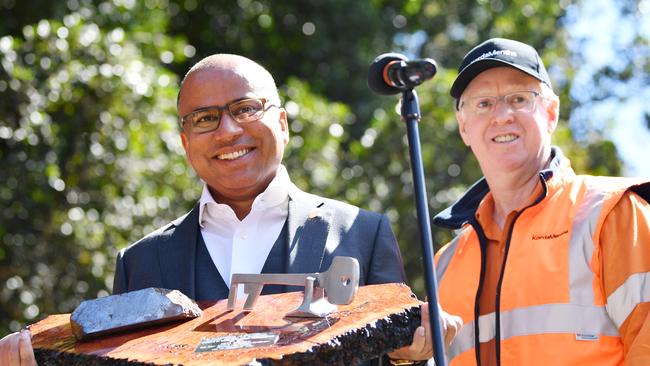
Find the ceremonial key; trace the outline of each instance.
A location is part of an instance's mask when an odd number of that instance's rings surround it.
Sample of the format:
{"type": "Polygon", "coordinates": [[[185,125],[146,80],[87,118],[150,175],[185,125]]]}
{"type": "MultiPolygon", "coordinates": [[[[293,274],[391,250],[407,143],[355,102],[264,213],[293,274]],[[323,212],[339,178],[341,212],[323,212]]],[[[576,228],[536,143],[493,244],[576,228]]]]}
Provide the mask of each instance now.
{"type": "Polygon", "coordinates": [[[254,305],[262,290],[263,286],[269,284],[301,286],[305,286],[303,301],[299,307],[287,314],[287,316],[302,317],[323,317],[337,310],[336,305],[343,305],[351,303],[357,291],[359,282],[359,264],[355,258],[338,256],[333,258],[332,264],[327,271],[320,273],[292,274],[233,274],[231,284],[228,301],[228,311],[234,310],[237,297],[237,291],[240,284],[244,284],[244,292],[247,296],[243,309],[249,311],[253,309],[254,305]]]}

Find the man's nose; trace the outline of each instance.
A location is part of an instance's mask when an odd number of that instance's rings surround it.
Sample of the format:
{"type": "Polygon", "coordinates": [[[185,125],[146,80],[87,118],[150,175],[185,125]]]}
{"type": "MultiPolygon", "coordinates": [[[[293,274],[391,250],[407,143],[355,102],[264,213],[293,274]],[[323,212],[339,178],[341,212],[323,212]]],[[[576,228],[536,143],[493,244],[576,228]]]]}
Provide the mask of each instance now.
{"type": "Polygon", "coordinates": [[[503,124],[512,122],[513,118],[513,113],[514,111],[508,102],[504,98],[500,98],[496,101],[495,108],[493,118],[494,122],[498,124],[503,124]]]}
{"type": "Polygon", "coordinates": [[[226,136],[239,135],[243,133],[243,129],[242,125],[233,118],[227,110],[224,110],[221,116],[220,127],[216,130],[216,134],[222,136],[226,136]]]}

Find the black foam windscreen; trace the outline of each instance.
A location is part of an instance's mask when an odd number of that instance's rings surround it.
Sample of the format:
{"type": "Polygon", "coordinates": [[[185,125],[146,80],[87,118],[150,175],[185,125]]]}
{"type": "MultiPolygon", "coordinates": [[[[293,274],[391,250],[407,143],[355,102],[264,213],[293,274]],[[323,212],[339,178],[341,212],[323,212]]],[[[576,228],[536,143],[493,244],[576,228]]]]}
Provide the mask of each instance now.
{"type": "Polygon", "coordinates": [[[401,54],[397,53],[386,53],[376,57],[370,66],[368,77],[368,85],[370,89],[379,94],[386,95],[398,94],[401,90],[388,84],[387,83],[384,78],[385,69],[390,62],[395,61],[408,61],[407,57],[401,54]]]}

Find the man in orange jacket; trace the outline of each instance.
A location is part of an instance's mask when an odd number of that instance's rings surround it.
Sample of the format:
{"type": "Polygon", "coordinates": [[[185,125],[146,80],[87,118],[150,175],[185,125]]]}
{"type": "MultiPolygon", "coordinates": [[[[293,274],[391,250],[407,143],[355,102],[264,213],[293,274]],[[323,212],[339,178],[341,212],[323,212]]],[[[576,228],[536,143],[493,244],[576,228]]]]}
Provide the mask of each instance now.
{"type": "Polygon", "coordinates": [[[435,217],[435,224],[460,231],[457,237],[436,254],[441,307],[447,312],[461,317],[464,324],[451,344],[448,355],[451,365],[650,365],[650,204],[650,183],[632,179],[576,175],[559,149],[551,145],[551,137],[558,123],[559,99],[552,90],[550,79],[536,50],[528,45],[508,39],[490,39],[477,46],[465,56],[450,92],[456,100],[456,114],[462,139],[476,156],[484,176],[453,205],[435,217]]]}

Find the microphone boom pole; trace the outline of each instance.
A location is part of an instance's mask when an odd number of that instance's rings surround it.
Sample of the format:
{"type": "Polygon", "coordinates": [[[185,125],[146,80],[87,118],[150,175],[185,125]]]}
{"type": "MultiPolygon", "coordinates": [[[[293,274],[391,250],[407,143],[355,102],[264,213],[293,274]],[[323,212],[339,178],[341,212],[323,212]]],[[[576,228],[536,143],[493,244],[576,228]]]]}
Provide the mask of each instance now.
{"type": "Polygon", "coordinates": [[[401,112],[401,118],[406,124],[415,199],[421,242],[423,262],[427,295],[428,299],[429,323],[431,331],[433,354],[436,366],[447,366],[444,348],[444,341],[440,319],[440,310],[438,304],[438,286],[434,268],[433,245],[425,183],[418,124],[421,117],[417,94],[413,89],[418,85],[434,76],[436,72],[435,60],[427,59],[411,62],[403,55],[395,53],[388,53],[378,56],[372,63],[368,77],[368,85],[374,91],[380,94],[391,94],[402,93],[401,112]]]}
{"type": "Polygon", "coordinates": [[[419,102],[416,92],[412,89],[402,91],[401,114],[407,128],[407,134],[416,206],[421,242],[425,279],[428,301],[429,318],[432,336],[432,344],[436,366],[446,366],[444,346],[444,341],[440,319],[440,313],[438,305],[438,289],[437,280],[434,269],[434,264],[432,234],[430,225],[428,205],[418,125],[420,118],[419,102]]]}

